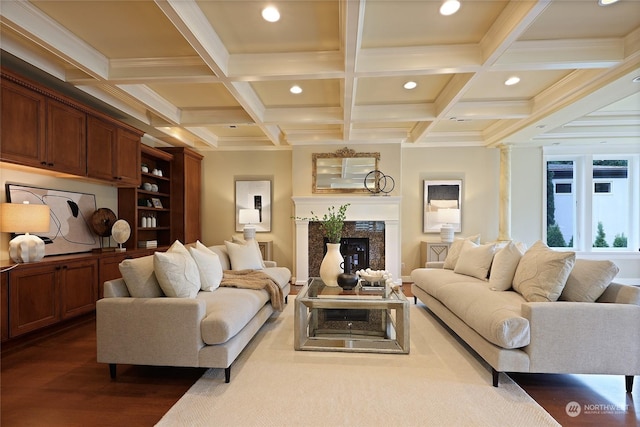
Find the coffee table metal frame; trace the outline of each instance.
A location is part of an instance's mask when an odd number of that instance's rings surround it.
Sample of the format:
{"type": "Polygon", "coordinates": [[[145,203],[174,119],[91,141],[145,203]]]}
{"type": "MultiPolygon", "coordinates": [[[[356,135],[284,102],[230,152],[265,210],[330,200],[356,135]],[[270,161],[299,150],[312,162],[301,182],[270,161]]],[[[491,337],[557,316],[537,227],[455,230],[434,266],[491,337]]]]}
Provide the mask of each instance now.
{"type": "Polygon", "coordinates": [[[325,287],[320,278],[310,278],[298,294],[295,300],[294,335],[294,350],[336,351],[342,352],[398,353],[408,354],[410,350],[409,328],[410,324],[409,311],[409,302],[400,289],[394,290],[388,287],[377,295],[358,290],[341,292],[341,288],[331,288],[334,295],[310,296],[309,291],[312,286],[316,289],[325,287]],[[318,320],[319,312],[325,309],[342,309],[379,310],[383,311],[382,322],[382,334],[372,334],[365,331],[348,332],[342,331],[328,332],[318,328],[318,320]]]}

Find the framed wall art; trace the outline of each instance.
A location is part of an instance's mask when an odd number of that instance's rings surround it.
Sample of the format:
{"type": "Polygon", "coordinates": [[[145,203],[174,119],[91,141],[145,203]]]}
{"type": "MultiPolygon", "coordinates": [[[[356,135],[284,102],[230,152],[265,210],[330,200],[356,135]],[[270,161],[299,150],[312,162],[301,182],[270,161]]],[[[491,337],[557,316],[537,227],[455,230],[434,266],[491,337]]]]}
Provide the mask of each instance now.
{"type": "Polygon", "coordinates": [[[423,233],[439,233],[443,225],[447,224],[453,227],[455,232],[461,232],[461,223],[462,213],[461,206],[462,180],[424,180],[424,187],[423,218],[423,233]]]}
{"type": "Polygon", "coordinates": [[[50,231],[45,233],[38,233],[39,237],[45,242],[45,256],[85,252],[89,252],[96,248],[100,248],[100,238],[91,231],[90,223],[93,213],[97,210],[95,194],[91,194],[27,186],[25,185],[6,183],[6,190],[7,200],[11,203],[22,203],[27,200],[30,204],[48,205],[50,209],[50,231]]]}
{"type": "Polygon", "coordinates": [[[257,180],[253,181],[237,180],[235,183],[235,221],[236,231],[243,231],[245,225],[240,223],[239,218],[240,209],[257,209],[259,213],[259,222],[251,225],[255,226],[257,232],[271,232],[271,181],[267,180],[257,180]]]}

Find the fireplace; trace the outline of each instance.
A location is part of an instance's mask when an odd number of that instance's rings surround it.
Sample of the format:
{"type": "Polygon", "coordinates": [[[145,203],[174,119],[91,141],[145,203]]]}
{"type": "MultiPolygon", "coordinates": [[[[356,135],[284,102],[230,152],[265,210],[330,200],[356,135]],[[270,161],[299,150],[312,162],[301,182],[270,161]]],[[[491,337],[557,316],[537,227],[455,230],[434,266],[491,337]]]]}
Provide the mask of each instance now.
{"type": "MultiPolygon", "coordinates": [[[[388,196],[346,196],[342,197],[328,196],[314,196],[310,197],[293,197],[296,218],[311,218],[314,212],[320,216],[331,206],[337,207],[346,203],[350,204],[346,214],[346,220],[344,237],[350,237],[354,238],[365,237],[369,239],[369,265],[371,269],[389,271],[396,282],[401,283],[401,252],[399,219],[400,221],[400,197],[388,196]]],[[[296,284],[301,285],[306,283],[309,277],[313,277],[318,275],[312,264],[318,263],[318,270],[324,251],[324,241],[310,235],[315,227],[320,228],[318,223],[311,222],[307,220],[296,220],[296,284]]]]}

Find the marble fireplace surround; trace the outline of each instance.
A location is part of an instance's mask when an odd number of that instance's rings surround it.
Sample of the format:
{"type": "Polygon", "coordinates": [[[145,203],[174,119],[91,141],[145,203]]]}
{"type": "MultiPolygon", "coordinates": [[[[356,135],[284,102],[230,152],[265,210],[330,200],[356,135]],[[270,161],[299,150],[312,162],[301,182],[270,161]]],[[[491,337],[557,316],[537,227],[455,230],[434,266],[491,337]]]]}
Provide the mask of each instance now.
{"type": "MultiPolygon", "coordinates": [[[[312,218],[312,210],[320,218],[332,206],[338,207],[349,202],[350,205],[346,213],[346,221],[383,221],[385,225],[385,269],[391,273],[395,281],[401,284],[401,249],[400,222],[400,211],[401,197],[391,196],[311,196],[307,197],[293,197],[295,218],[312,218]]],[[[309,277],[308,241],[309,227],[309,220],[295,220],[296,230],[295,234],[296,250],[296,285],[302,285],[306,283],[309,277]]]]}

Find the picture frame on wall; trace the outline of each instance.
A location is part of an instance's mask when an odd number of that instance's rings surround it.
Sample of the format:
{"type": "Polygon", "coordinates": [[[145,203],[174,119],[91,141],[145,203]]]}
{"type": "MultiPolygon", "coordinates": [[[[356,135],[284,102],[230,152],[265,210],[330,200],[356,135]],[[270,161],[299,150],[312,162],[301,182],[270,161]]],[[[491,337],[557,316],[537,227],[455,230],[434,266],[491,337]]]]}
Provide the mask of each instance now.
{"type": "Polygon", "coordinates": [[[424,180],[423,223],[423,233],[440,233],[442,226],[446,224],[452,226],[455,232],[460,232],[461,228],[462,208],[461,204],[462,186],[462,180],[424,180]]]}
{"type": "Polygon", "coordinates": [[[244,230],[244,224],[239,223],[239,215],[240,209],[257,209],[259,212],[259,223],[253,224],[257,232],[271,232],[271,180],[237,180],[235,183],[235,229],[238,233],[244,230]]]}
{"type": "Polygon", "coordinates": [[[96,198],[94,194],[38,187],[13,183],[5,183],[7,201],[11,203],[22,203],[27,202],[31,204],[48,205],[50,209],[50,231],[36,234],[45,242],[45,256],[88,252],[101,247],[100,238],[91,230],[90,221],[97,208],[96,198]]]}

